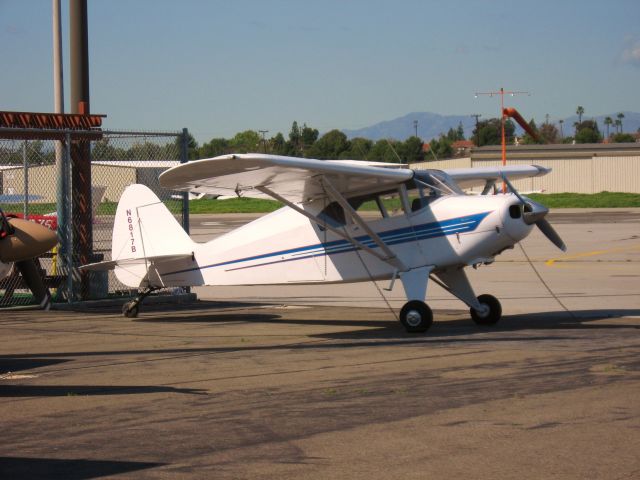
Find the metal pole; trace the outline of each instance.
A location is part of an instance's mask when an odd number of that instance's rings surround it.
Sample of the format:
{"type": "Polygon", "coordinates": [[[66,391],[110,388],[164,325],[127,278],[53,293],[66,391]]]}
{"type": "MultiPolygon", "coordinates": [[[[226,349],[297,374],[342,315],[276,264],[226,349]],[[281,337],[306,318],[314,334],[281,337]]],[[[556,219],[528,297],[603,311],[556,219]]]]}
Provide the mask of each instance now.
{"type": "Polygon", "coordinates": [[[29,189],[28,176],[27,149],[27,139],[23,143],[23,181],[24,186],[23,190],[24,192],[23,213],[25,220],[28,214],[29,189]]]}
{"type": "Polygon", "coordinates": [[[58,227],[57,231],[60,247],[58,251],[58,260],[60,265],[62,274],[66,276],[66,296],[69,303],[73,302],[74,296],[72,269],[72,228],[70,220],[71,218],[71,198],[69,188],[70,183],[71,147],[71,134],[67,132],[65,144],[61,144],[64,154],[57,166],[58,181],[57,192],[57,215],[58,227]]]}
{"type": "Polygon", "coordinates": [[[72,113],[78,113],[89,114],[89,75],[88,42],[87,5],[86,0],[69,0],[69,7],[70,21],[69,25],[70,37],[70,61],[71,83],[71,109],[72,113]],[[79,105],[84,101],[84,111],[79,111],[83,108],[79,105]]]}
{"type": "MultiPolygon", "coordinates": [[[[72,161],[71,168],[71,180],[73,200],[73,238],[75,259],[78,265],[83,265],[93,261],[93,232],[91,204],[91,174],[90,141],[82,140],[74,143],[71,154],[72,161]]],[[[71,102],[72,113],[90,115],[89,90],[88,26],[87,17],[87,0],[69,0],[70,21],[69,26],[70,38],[71,102]]],[[[80,296],[84,299],[88,299],[90,294],[90,279],[87,271],[80,273],[81,287],[80,296]]]]}
{"type": "MultiPolygon", "coordinates": [[[[182,224],[185,231],[188,235],[190,229],[189,220],[189,196],[188,192],[183,192],[182,197],[182,224]]],[[[189,136],[187,128],[183,128],[182,132],[182,136],[180,162],[182,163],[186,163],[189,161],[188,154],[188,148],[189,136]]]]}
{"type": "Polygon", "coordinates": [[[262,136],[263,149],[264,153],[267,153],[267,147],[265,135],[270,130],[259,130],[259,132],[262,136]]]}
{"type": "Polygon", "coordinates": [[[479,147],[479,127],[478,129],[479,123],[479,117],[483,116],[480,114],[472,114],[471,117],[475,117],[476,133],[476,147],[479,147]]]}
{"type": "MultiPolygon", "coordinates": [[[[64,113],[64,104],[63,61],[62,45],[61,18],[60,14],[61,4],[60,0],[52,0],[52,20],[53,42],[53,78],[54,100],[54,113],[64,113]]],[[[63,146],[61,141],[55,141],[55,158],[58,171],[63,158],[63,146]]]]}
{"type": "Polygon", "coordinates": [[[52,9],[53,13],[52,17],[53,43],[53,77],[54,99],[54,113],[64,113],[63,74],[62,38],[61,28],[60,5],[60,0],[52,0],[52,9]]]}

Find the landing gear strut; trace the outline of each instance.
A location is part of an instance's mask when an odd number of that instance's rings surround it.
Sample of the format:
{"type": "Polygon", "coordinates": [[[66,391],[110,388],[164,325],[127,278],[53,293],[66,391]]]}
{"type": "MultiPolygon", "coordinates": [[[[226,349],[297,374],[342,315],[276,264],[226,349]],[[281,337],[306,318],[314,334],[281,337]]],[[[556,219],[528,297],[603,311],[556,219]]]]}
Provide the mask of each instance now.
{"type": "Polygon", "coordinates": [[[471,308],[470,311],[471,317],[476,324],[481,325],[494,325],[499,321],[502,315],[502,310],[500,302],[493,295],[484,294],[477,297],[478,302],[484,307],[482,312],[471,308]]]}
{"type": "Polygon", "coordinates": [[[427,331],[433,323],[433,315],[431,310],[426,303],[417,300],[413,300],[406,303],[403,307],[400,313],[400,320],[408,333],[421,333],[427,331]]]}
{"type": "Polygon", "coordinates": [[[148,287],[141,291],[135,299],[124,304],[122,308],[122,312],[125,317],[130,318],[137,318],[139,311],[139,307],[143,300],[150,294],[155,291],[159,289],[158,287],[148,287]]]}

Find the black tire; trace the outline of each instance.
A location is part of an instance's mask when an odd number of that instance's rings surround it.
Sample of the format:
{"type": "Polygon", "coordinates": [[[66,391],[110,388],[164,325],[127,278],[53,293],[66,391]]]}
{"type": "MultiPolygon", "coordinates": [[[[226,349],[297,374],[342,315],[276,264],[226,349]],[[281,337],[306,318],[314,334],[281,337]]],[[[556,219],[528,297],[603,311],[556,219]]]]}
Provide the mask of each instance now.
{"type": "Polygon", "coordinates": [[[122,312],[125,317],[130,318],[136,318],[138,315],[139,310],[139,306],[133,302],[128,302],[123,305],[122,312]]]}
{"type": "Polygon", "coordinates": [[[403,307],[400,313],[400,320],[408,333],[421,333],[427,331],[433,323],[433,315],[431,309],[422,301],[413,300],[406,303],[403,307]]]}
{"type": "Polygon", "coordinates": [[[489,307],[489,312],[485,315],[481,315],[473,308],[470,309],[471,316],[474,322],[479,325],[494,325],[499,321],[502,315],[502,308],[498,299],[491,295],[484,294],[477,297],[477,299],[480,303],[489,307]]]}

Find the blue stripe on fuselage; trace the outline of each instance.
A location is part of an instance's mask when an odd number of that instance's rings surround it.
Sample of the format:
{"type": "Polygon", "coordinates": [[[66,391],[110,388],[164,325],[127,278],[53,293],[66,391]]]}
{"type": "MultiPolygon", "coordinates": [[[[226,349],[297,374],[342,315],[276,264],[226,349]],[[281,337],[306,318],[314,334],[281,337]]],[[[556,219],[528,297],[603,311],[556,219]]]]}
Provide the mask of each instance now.
{"type": "MultiPolygon", "coordinates": [[[[464,233],[474,231],[480,223],[490,212],[483,212],[477,214],[402,228],[379,233],[378,234],[385,244],[391,246],[413,241],[424,240],[459,233],[464,233]]],[[[283,259],[237,268],[238,269],[255,267],[326,255],[333,255],[353,251],[357,248],[346,240],[336,240],[334,241],[273,252],[192,268],[169,272],[162,275],[170,275],[211,268],[226,266],[239,263],[265,259],[276,256],[297,255],[293,258],[283,259]]],[[[354,239],[370,248],[378,248],[378,246],[369,235],[358,236],[354,239]]]]}

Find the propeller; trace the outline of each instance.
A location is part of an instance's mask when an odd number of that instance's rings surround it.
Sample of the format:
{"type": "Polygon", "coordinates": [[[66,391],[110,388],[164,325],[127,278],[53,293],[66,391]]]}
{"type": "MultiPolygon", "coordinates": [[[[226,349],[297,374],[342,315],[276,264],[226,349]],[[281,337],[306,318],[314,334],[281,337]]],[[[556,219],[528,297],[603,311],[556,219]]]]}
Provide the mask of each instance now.
{"type": "Polygon", "coordinates": [[[51,297],[49,292],[42,279],[40,265],[37,257],[54,247],[57,242],[56,233],[41,225],[30,221],[14,218],[8,219],[0,209],[0,262],[4,264],[15,262],[15,266],[22,276],[24,282],[32,292],[37,302],[44,308],[48,309],[51,297]]]}
{"type": "Polygon", "coordinates": [[[523,206],[523,220],[527,225],[531,225],[535,224],[545,236],[556,246],[563,251],[567,250],[566,245],[549,222],[545,218],[549,211],[547,207],[526,197],[521,196],[519,192],[515,188],[503,173],[502,178],[505,183],[513,194],[519,199],[523,206]]]}

